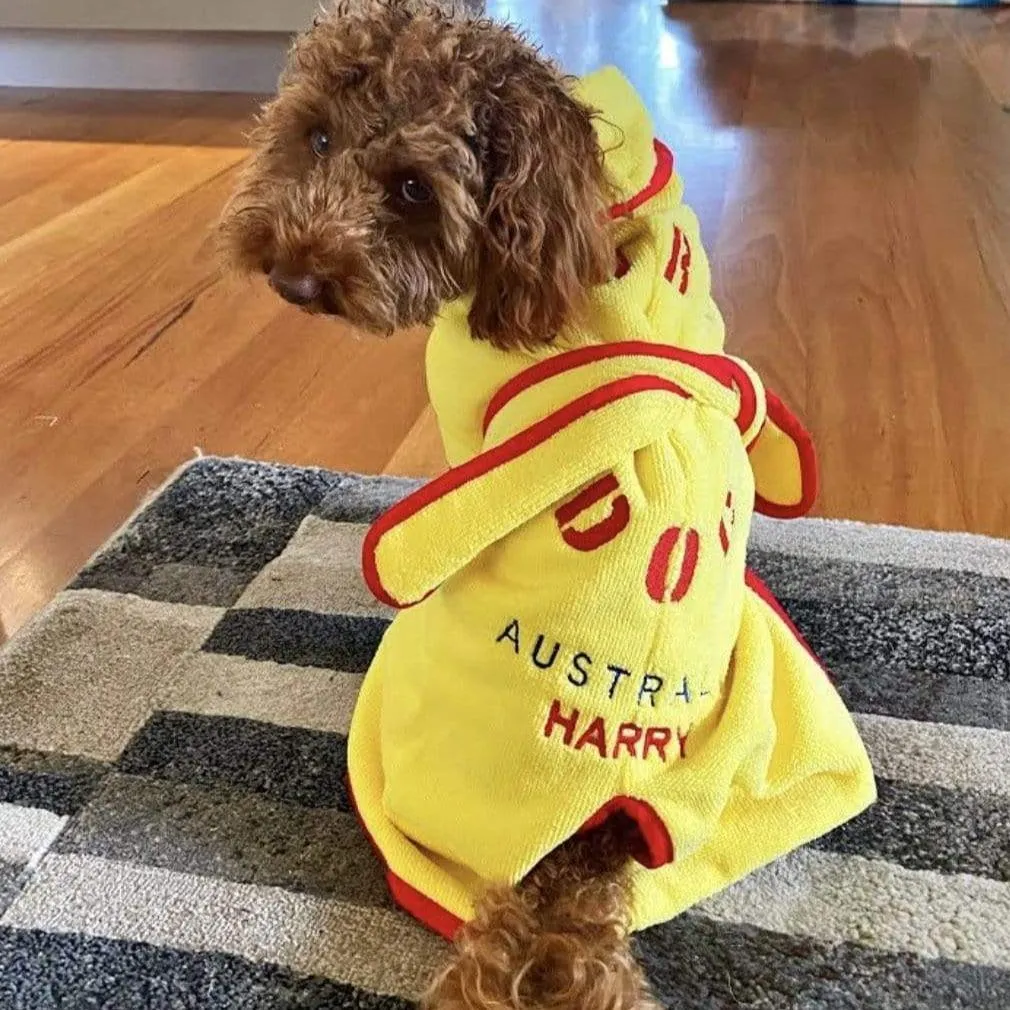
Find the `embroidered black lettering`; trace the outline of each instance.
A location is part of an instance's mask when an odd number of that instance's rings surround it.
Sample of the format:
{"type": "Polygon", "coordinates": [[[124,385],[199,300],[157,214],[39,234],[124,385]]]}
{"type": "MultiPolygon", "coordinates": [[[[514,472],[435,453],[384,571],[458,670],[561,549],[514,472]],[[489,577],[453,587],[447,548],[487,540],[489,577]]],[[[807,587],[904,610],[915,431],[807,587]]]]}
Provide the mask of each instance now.
{"type": "Polygon", "coordinates": [[[584,652],[580,652],[575,655],[572,660],[572,665],[575,669],[568,673],[567,678],[570,683],[574,686],[579,687],[585,686],[589,677],[589,671],[588,667],[592,665],[592,660],[590,656],[584,652]]]}
{"type": "Polygon", "coordinates": [[[638,696],[638,704],[641,705],[644,697],[648,697],[650,706],[655,708],[655,695],[662,687],[664,682],[662,677],[651,674],[647,674],[643,677],[638,696]]]}
{"type": "Polygon", "coordinates": [[[613,680],[608,693],[610,698],[612,699],[619,683],[622,677],[627,677],[631,675],[630,671],[613,665],[608,665],[607,669],[614,674],[613,680]]]}
{"type": "Polygon", "coordinates": [[[497,638],[496,643],[508,640],[512,642],[515,654],[518,655],[520,644],[520,629],[518,620],[513,619],[497,638]]]}
{"type": "Polygon", "coordinates": [[[686,703],[690,703],[692,699],[691,691],[690,690],[687,677],[685,676],[682,681],[681,689],[675,693],[675,697],[682,697],[686,703]]]}
{"type": "Polygon", "coordinates": [[[543,662],[539,657],[540,650],[545,641],[545,636],[541,634],[538,636],[536,644],[533,651],[532,658],[534,665],[541,669],[548,669],[552,667],[558,654],[560,647],[560,642],[555,642],[550,658],[547,662],[543,662]]]}

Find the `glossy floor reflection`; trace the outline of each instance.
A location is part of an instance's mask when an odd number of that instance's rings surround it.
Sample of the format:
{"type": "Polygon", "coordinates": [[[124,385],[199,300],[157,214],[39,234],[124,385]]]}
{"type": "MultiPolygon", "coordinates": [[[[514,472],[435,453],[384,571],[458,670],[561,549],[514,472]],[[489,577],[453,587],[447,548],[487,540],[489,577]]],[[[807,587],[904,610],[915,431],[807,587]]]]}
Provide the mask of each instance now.
{"type": "Polygon", "coordinates": [[[729,323],[731,347],[750,358],[806,419],[819,441],[823,473],[822,511],[830,515],[1010,535],[1010,413],[1005,392],[1010,380],[1010,12],[779,4],[673,3],[665,9],[650,2],[543,3],[514,0],[489,7],[525,25],[550,53],[576,74],[607,61],[620,67],[646,98],[660,134],[672,144],[713,260],[717,295],[729,323]]]}

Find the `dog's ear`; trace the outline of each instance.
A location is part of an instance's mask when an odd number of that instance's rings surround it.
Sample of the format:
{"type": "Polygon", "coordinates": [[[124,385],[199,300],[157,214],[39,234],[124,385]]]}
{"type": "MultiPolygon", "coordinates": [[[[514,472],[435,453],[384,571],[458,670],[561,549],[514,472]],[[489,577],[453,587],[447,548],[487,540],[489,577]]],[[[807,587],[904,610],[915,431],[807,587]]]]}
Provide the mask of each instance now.
{"type": "Polygon", "coordinates": [[[606,229],[607,186],[590,110],[574,99],[554,67],[533,59],[510,75],[486,108],[479,110],[478,127],[483,140],[487,195],[477,260],[475,292],[469,319],[472,335],[504,348],[536,346],[552,340],[564,322],[580,313],[589,287],[606,280],[613,266],[613,251],[606,229]]]}

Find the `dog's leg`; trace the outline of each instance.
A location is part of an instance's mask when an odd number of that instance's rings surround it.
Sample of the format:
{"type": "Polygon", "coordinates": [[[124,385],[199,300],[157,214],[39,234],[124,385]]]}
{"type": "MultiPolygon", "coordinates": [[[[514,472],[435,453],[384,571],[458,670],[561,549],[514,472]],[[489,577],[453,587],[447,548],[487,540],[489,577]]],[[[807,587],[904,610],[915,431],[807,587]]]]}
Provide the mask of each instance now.
{"type": "Polygon", "coordinates": [[[448,965],[436,979],[424,1000],[424,1010],[650,1010],[655,1006],[641,970],[633,956],[629,942],[628,825],[614,821],[596,831],[578,836],[544,860],[519,887],[489,892],[478,909],[476,918],[462,929],[448,965]]]}

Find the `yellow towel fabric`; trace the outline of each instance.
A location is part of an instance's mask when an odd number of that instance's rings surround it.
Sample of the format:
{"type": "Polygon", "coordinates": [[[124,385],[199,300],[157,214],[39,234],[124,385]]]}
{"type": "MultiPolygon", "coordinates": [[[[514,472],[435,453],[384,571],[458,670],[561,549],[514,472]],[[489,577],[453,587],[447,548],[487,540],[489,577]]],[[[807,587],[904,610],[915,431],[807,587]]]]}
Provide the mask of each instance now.
{"type": "Polygon", "coordinates": [[[784,517],[804,513],[812,501],[815,482],[813,450],[800,425],[746,364],[723,353],[723,323],[711,297],[708,264],[669,151],[653,140],[652,122],[634,91],[617,71],[608,68],[581,81],[582,99],[603,112],[598,127],[608,172],[622,200],[611,210],[619,249],[614,280],[593,290],[589,321],[537,355],[503,352],[469,339],[465,299],[445,308],[428,345],[428,381],[451,469],[382,516],[365,538],[365,575],[379,599],[400,608],[364,681],[349,740],[350,783],[361,819],[386,864],[393,895],[404,907],[444,935],[451,936],[489,883],[516,882],[557,845],[619,812],[639,825],[633,916],[635,929],[666,920],[752,870],[856,815],[875,798],[872,770],[853,723],[828,678],[766,589],[746,569],[745,552],[753,508],[784,517]]]}

